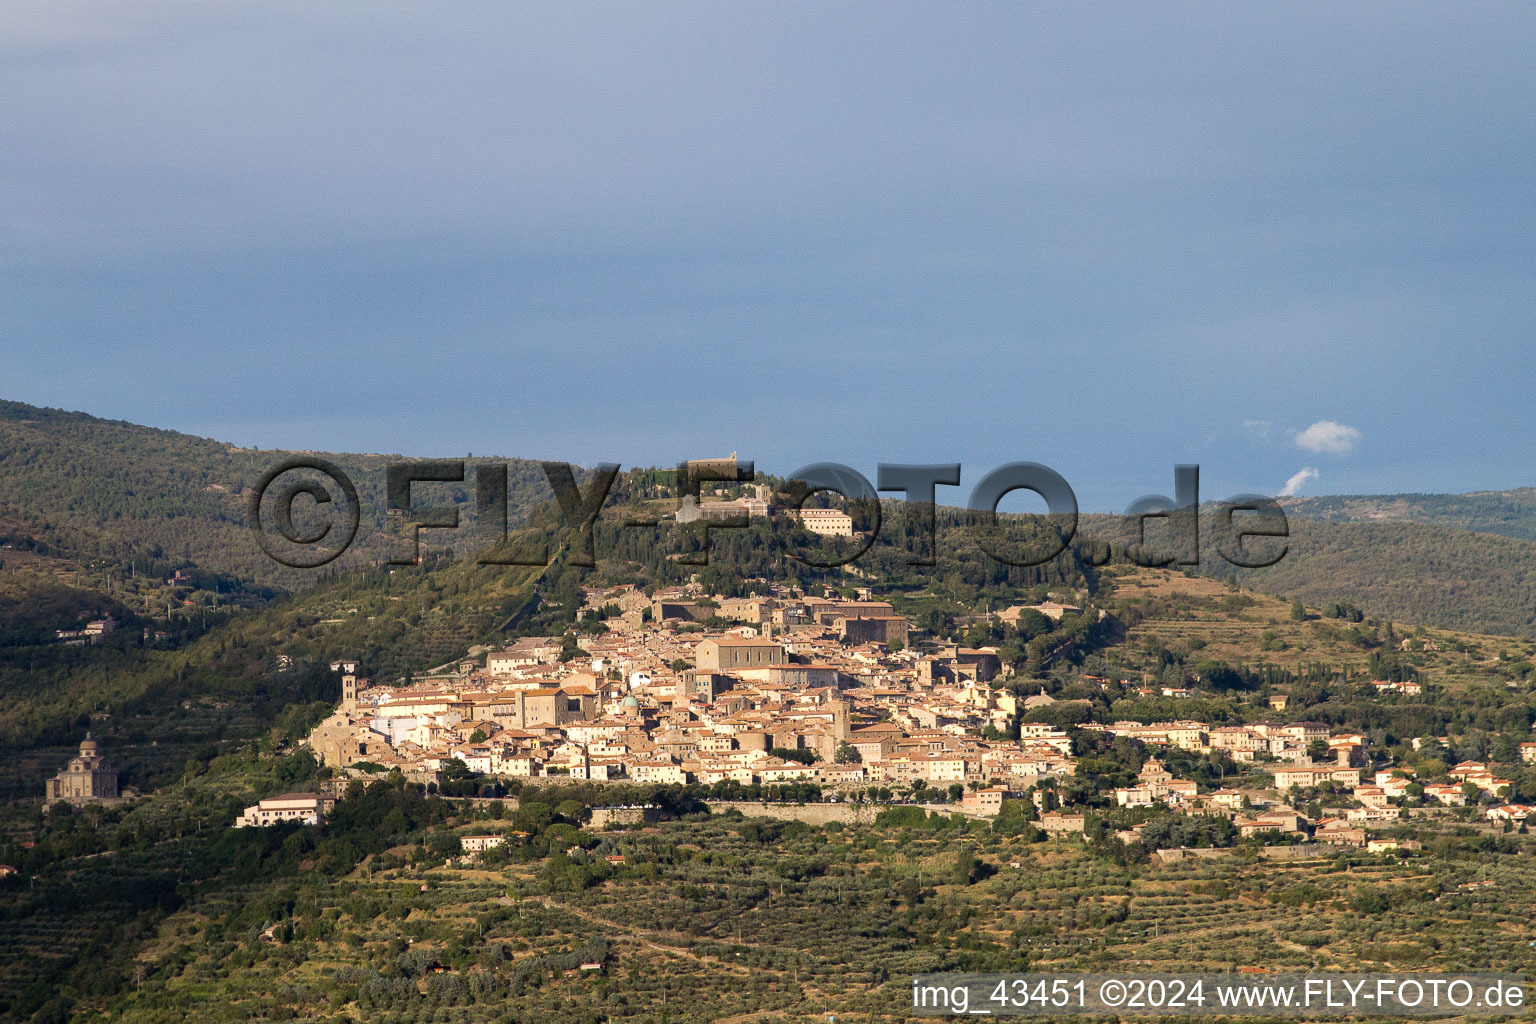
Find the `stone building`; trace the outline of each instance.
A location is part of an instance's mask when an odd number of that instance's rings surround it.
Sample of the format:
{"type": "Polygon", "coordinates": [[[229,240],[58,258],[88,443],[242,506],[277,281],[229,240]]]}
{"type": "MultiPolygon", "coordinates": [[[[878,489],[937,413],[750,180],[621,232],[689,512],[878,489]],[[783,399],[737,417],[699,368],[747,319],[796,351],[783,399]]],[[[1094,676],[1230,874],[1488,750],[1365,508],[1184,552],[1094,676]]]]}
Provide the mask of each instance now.
{"type": "Polygon", "coordinates": [[[336,798],[323,794],[294,792],[267,798],[246,808],[244,813],[235,820],[234,828],[260,827],[287,822],[316,825],[322,824],[336,802],[336,798]]]}
{"type": "Polygon", "coordinates": [[[717,672],[728,672],[734,669],[755,668],[787,664],[787,658],[784,645],[772,641],[731,636],[701,640],[695,649],[696,669],[717,672]]]}
{"type": "Polygon", "coordinates": [[[906,643],[908,634],[908,622],[903,616],[869,616],[847,617],[839,616],[833,619],[831,624],[839,633],[840,639],[851,644],[874,643],[889,644],[895,642],[906,643]]]}
{"type": "Polygon", "coordinates": [[[119,796],[117,773],[101,755],[99,744],[89,734],[81,744],[78,755],[71,759],[64,771],[48,780],[45,806],[60,802],[80,805],[118,800],[119,796]]]}

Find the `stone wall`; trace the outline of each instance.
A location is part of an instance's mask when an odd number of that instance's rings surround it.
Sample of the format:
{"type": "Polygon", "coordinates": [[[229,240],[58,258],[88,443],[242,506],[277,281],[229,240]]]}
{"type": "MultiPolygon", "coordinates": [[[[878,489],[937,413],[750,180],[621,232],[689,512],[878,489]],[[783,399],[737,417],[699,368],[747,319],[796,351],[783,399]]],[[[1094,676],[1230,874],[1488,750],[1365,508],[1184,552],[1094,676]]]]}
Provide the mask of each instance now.
{"type": "MultiPolygon", "coordinates": [[[[712,813],[719,814],[733,808],[750,817],[769,817],[785,820],[794,820],[816,825],[834,821],[846,823],[872,823],[879,811],[885,809],[886,805],[863,803],[813,803],[801,804],[772,802],[705,800],[712,813]]],[[[958,804],[921,805],[925,811],[936,811],[946,816],[961,811],[958,804]]]]}

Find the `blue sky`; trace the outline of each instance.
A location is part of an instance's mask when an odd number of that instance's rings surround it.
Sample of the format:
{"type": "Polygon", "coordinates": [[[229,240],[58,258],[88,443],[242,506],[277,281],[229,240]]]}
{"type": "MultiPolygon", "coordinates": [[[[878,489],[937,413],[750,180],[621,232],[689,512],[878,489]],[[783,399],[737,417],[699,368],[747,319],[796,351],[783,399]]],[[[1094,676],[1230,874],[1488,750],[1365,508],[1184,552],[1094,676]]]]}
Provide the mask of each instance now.
{"type": "Polygon", "coordinates": [[[1455,491],[1534,484],[1531,341],[1536,340],[1536,9],[1527,4],[917,4],[475,5],[76,3],[12,1],[0,19],[0,397],[76,409],[258,446],[662,464],[735,450],[778,473],[812,461],[844,461],[873,478],[878,461],[961,461],[957,504],[986,470],[1020,458],[1049,464],[1071,481],[1085,510],[1118,510],[1142,493],[1170,491],[1175,462],[1202,464],[1203,494],[1455,491]]]}

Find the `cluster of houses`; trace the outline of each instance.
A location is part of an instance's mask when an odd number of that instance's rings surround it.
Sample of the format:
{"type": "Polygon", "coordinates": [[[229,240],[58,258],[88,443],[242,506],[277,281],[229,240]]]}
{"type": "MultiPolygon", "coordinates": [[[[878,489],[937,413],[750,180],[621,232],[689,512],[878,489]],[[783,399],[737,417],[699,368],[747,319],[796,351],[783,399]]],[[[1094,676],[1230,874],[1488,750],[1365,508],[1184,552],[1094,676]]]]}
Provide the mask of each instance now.
{"type": "Polygon", "coordinates": [[[81,629],[56,631],[56,642],[66,646],[80,646],[101,644],[115,631],[117,624],[112,617],[88,621],[81,629]]]}
{"type": "MultiPolygon", "coordinates": [[[[308,739],[318,758],[351,774],[396,769],[419,781],[441,780],[461,768],[489,776],[667,783],[814,784],[843,796],[875,787],[908,793],[959,788],[967,812],[994,814],[1004,798],[1074,772],[1072,741],[1058,726],[1024,721],[1017,740],[1002,738],[1023,712],[1060,702],[1043,692],[1023,698],[997,683],[1001,665],[996,649],[908,643],[908,621],[866,591],[847,598],[819,597],[776,584],[748,598],[708,595],[695,585],[648,593],[629,587],[590,589],[580,614],[604,620],[608,631],[580,636],[576,655],[562,637],[523,638],[501,649],[475,649],[461,662],[411,686],[369,685],[348,661],[332,666],[343,673],[341,706],[308,739]]],[[[1321,787],[1353,796],[1349,809],[1312,821],[1261,793],[1224,789],[1202,794],[1193,780],[1177,779],[1154,757],[1134,785],[1114,791],[1116,804],[1231,815],[1244,835],[1275,830],[1365,843],[1364,829],[1397,820],[1399,799],[1416,783],[1407,767],[1365,777],[1367,737],[1310,722],[1216,726],[1201,721],[1119,722],[1082,726],[1158,747],[1224,754],[1273,774],[1273,792],[1321,787]]],[[[1413,794],[1450,807],[1466,804],[1465,786],[1506,799],[1512,785],[1479,764],[1457,764],[1450,784],[1424,785],[1413,794]]],[[[1052,619],[1078,610],[1049,601],[1034,608],[1052,619]]],[[[1536,744],[1525,744],[1521,755],[1536,758],[1536,744]]]]}
{"type": "Polygon", "coordinates": [[[649,594],[623,587],[588,592],[582,614],[603,617],[610,630],[581,637],[579,658],[558,638],[524,638],[500,650],[480,650],[450,671],[408,687],[376,686],[345,672],[341,707],[312,733],[309,744],[324,763],[342,767],[397,768],[415,778],[439,778],[456,762],[486,775],[708,784],[733,780],[744,785],[810,782],[835,790],[882,786],[1025,790],[1041,779],[1071,772],[1071,742],[1062,729],[1026,725],[1023,742],[985,740],[1006,730],[1020,708],[1013,692],[993,685],[1002,667],[995,649],[940,645],[919,653],[907,647],[908,622],[883,600],[818,598],[782,587],[762,596],[729,599],[686,588],[649,594]]]}
{"type": "MultiPolygon", "coordinates": [[[[1495,776],[1481,763],[1464,762],[1449,772],[1458,783],[1416,785],[1413,770],[1406,767],[1380,770],[1367,782],[1362,768],[1307,764],[1272,768],[1276,785],[1268,792],[1223,788],[1202,795],[1194,781],[1176,779],[1155,756],[1146,762],[1135,785],[1114,790],[1119,807],[1149,807],[1159,803],[1176,812],[1216,814],[1231,818],[1243,838],[1269,833],[1325,843],[1366,847],[1372,850],[1415,848],[1418,844],[1370,836],[1368,829],[1396,824],[1402,817],[1402,806],[1392,802],[1413,795],[1447,807],[1464,807],[1468,801],[1467,785],[1492,797],[1506,796],[1512,784],[1495,776]],[[1284,797],[1292,788],[1323,786],[1346,792],[1356,806],[1331,808],[1312,820],[1270,793],[1284,797]]],[[[1531,809],[1522,805],[1504,804],[1488,807],[1486,817],[1491,821],[1524,822],[1531,809]]],[[[1144,825],[1117,834],[1127,842],[1137,839],[1144,825]]]]}
{"type": "MultiPolygon", "coordinates": [[[[748,521],[753,518],[778,518],[791,521],[810,532],[823,536],[848,538],[854,535],[854,521],[848,514],[837,509],[823,508],[783,509],[773,506],[771,490],[767,485],[759,484],[754,487],[752,494],[730,499],[705,500],[685,495],[675,516],[678,522],[693,522],[701,520],[748,521]]],[[[728,472],[735,473],[734,458],[727,460],[733,465],[728,472]]]]}

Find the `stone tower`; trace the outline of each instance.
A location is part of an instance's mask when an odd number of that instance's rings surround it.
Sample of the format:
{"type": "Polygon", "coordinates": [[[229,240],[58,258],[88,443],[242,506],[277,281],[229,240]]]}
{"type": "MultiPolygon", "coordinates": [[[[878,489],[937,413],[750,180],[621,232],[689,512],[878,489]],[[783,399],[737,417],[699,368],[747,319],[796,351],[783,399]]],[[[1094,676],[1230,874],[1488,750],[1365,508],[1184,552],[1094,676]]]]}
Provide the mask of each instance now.
{"type": "Polygon", "coordinates": [[[840,696],[833,700],[833,722],[835,738],[840,741],[847,741],[851,735],[851,731],[849,719],[850,709],[850,701],[840,696]]]}

